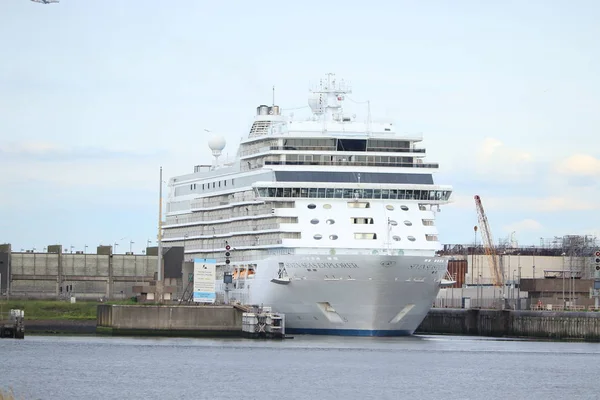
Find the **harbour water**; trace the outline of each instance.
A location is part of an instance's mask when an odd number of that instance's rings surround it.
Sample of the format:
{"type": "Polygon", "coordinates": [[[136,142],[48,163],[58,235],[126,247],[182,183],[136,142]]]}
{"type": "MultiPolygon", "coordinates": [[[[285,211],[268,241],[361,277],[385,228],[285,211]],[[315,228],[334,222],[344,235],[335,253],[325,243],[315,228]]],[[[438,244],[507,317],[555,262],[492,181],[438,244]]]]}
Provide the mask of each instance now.
{"type": "Polygon", "coordinates": [[[270,398],[293,399],[535,399],[596,399],[600,397],[600,381],[597,377],[597,367],[600,361],[600,344],[584,343],[497,340],[471,337],[421,336],[398,338],[361,338],[297,336],[292,340],[278,341],[264,341],[245,339],[207,339],[35,336],[28,336],[23,340],[0,340],[1,369],[0,389],[12,388],[19,399],[249,399],[270,398]]]}

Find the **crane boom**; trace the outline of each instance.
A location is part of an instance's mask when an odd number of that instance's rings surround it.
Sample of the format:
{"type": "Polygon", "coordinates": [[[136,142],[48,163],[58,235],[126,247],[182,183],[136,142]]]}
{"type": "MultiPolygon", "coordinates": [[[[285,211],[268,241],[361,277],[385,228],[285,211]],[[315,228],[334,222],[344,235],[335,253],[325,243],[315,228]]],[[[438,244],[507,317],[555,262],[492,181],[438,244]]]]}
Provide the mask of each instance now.
{"type": "Polygon", "coordinates": [[[476,195],[474,197],[476,205],[482,240],[487,258],[488,256],[489,265],[491,270],[493,283],[496,286],[504,286],[504,276],[503,265],[499,261],[497,256],[491,231],[481,200],[480,196],[476,195]]]}

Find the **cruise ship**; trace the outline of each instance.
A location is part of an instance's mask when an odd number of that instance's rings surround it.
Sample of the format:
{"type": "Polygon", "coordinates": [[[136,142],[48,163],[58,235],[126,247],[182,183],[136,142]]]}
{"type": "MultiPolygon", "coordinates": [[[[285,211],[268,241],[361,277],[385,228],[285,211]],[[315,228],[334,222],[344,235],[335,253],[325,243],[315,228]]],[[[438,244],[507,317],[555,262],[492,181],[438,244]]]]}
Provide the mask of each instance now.
{"type": "Polygon", "coordinates": [[[226,143],[224,138],[211,134],[208,143],[214,157],[212,163],[195,166],[192,173],[171,178],[162,238],[163,246],[183,246],[186,259],[211,259],[217,262],[217,296],[225,301],[267,306],[285,315],[287,333],[374,336],[411,335],[425,317],[445,281],[447,261],[435,255],[440,246],[434,215],[450,200],[452,187],[434,184],[433,176],[439,164],[424,162],[425,148],[417,146],[423,136],[400,134],[392,122],[373,122],[370,115],[362,121],[344,111],[342,106],[351,92],[350,84],[330,73],[309,90],[308,105],[312,114],[304,120],[285,113],[275,104],[258,106],[252,127],[240,144],[234,162],[219,162],[226,143]],[[225,274],[233,280],[223,284],[225,274]]]}

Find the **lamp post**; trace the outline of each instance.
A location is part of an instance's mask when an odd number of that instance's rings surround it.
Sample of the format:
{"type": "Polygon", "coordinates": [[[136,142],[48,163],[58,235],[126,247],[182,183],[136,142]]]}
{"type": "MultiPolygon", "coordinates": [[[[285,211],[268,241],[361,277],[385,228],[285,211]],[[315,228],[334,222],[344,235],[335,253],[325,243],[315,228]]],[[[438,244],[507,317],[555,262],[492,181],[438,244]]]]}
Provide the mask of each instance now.
{"type": "Polygon", "coordinates": [[[561,255],[562,257],[562,291],[563,305],[563,309],[566,308],[565,289],[565,257],[566,253],[563,252],[561,255]]]}
{"type": "Polygon", "coordinates": [[[474,272],[475,259],[475,255],[477,243],[477,233],[478,227],[476,224],[473,229],[474,231],[474,242],[472,259],[471,276],[471,284],[473,284],[474,272]]]}
{"type": "Polygon", "coordinates": [[[187,261],[185,257],[186,243],[187,237],[188,239],[188,235],[187,232],[184,236],[183,247],[183,254],[184,262],[187,261]]]}
{"type": "Polygon", "coordinates": [[[113,248],[114,249],[113,254],[116,254],[116,249],[118,245],[119,244],[115,242],[113,248]]]}
{"type": "Polygon", "coordinates": [[[532,265],[533,275],[533,279],[535,279],[535,253],[536,251],[535,246],[532,246],[532,265]]]}
{"type": "Polygon", "coordinates": [[[33,265],[34,275],[36,275],[36,254],[35,256],[36,249],[34,246],[32,250],[33,252],[33,265]]]}
{"type": "Polygon", "coordinates": [[[130,241],[130,253],[132,253],[132,246],[135,242],[131,240],[130,241]]]}
{"type": "Polygon", "coordinates": [[[87,271],[87,251],[88,245],[84,245],[84,267],[87,271]]]}

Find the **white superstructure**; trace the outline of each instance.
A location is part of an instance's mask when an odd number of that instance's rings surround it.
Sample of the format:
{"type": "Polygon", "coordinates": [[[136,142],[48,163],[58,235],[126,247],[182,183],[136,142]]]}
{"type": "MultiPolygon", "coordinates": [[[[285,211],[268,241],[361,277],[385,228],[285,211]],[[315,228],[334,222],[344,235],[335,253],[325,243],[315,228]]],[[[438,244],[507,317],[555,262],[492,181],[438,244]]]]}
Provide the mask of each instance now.
{"type": "Polygon", "coordinates": [[[440,247],[434,213],[451,198],[451,186],[434,185],[432,175],[439,165],[424,162],[425,150],[416,146],[422,137],[397,134],[393,123],[361,122],[344,113],[341,105],[350,90],[349,85],[330,74],[310,94],[309,103],[313,116],[307,120],[298,120],[281,114],[278,106],[260,106],[248,136],[241,143],[234,163],[218,164],[217,158],[225,147],[224,139],[213,136],[209,143],[215,157],[213,164],[195,166],[194,173],[172,178],[163,238],[165,246],[184,246],[186,259],[196,258],[217,259],[220,286],[224,291],[223,272],[234,272],[234,282],[228,285],[228,299],[268,306],[286,315],[286,328],[289,333],[321,333],[363,335],[390,335],[411,334],[418,326],[432,305],[446,271],[446,261],[434,254],[440,247]],[[231,251],[226,264],[225,245],[231,246],[231,251]]]}

